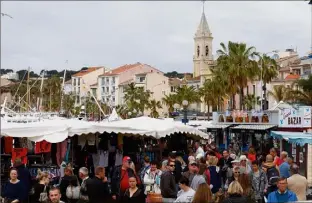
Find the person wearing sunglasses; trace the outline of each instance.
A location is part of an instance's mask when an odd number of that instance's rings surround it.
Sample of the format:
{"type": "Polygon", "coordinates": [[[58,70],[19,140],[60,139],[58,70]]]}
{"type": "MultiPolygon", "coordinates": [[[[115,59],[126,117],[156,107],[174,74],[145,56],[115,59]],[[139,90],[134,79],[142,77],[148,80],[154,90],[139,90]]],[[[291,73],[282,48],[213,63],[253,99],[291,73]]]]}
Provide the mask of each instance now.
{"type": "Polygon", "coordinates": [[[225,186],[224,184],[224,189],[227,190],[229,186],[232,182],[236,180],[237,182],[241,173],[240,171],[240,167],[238,166],[237,166],[233,168],[233,172],[232,177],[228,178],[226,181],[225,186]]]}
{"type": "Polygon", "coordinates": [[[161,194],[163,198],[163,203],[170,203],[174,202],[177,196],[177,191],[175,178],[174,174],[175,168],[175,161],[168,161],[168,171],[165,172],[161,175],[161,179],[160,184],[161,194]]]}

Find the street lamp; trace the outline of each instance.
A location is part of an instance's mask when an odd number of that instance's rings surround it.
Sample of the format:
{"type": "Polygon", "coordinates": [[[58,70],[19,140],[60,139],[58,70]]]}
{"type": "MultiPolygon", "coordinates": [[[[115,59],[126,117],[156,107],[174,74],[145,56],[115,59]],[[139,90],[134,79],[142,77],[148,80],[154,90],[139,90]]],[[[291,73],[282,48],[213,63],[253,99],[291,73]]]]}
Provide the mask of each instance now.
{"type": "Polygon", "coordinates": [[[186,125],[187,122],[188,124],[187,113],[187,107],[189,103],[187,100],[183,100],[182,102],[183,110],[184,118],[183,116],[182,123],[184,123],[186,125]]]}

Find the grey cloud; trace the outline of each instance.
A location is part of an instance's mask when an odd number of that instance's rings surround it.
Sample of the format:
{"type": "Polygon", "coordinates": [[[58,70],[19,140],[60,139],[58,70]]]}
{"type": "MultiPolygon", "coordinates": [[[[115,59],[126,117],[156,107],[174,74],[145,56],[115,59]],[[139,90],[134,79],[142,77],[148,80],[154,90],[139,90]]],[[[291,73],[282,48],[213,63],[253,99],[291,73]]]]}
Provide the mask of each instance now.
{"type": "MultiPolygon", "coordinates": [[[[165,72],[175,70],[182,72],[192,72],[193,38],[201,16],[202,7],[200,1],[192,2],[183,1],[169,2],[115,2],[111,1],[103,2],[90,2],[86,1],[68,2],[57,1],[53,2],[1,2],[1,11],[12,15],[15,19],[1,18],[1,68],[21,69],[31,66],[36,72],[44,68],[60,70],[66,68],[65,61],[69,61],[68,68],[76,70],[87,65],[105,65],[112,68],[127,63],[143,62],[154,66],[165,72]]],[[[205,11],[209,25],[214,37],[213,46],[214,53],[219,47],[220,42],[235,41],[243,41],[256,47],[258,51],[267,52],[276,49],[282,50],[292,45],[298,48],[299,54],[304,54],[309,50],[311,35],[310,31],[311,21],[310,9],[307,2],[257,2],[253,1],[237,2],[211,2],[207,1],[205,7],[205,11]]]]}

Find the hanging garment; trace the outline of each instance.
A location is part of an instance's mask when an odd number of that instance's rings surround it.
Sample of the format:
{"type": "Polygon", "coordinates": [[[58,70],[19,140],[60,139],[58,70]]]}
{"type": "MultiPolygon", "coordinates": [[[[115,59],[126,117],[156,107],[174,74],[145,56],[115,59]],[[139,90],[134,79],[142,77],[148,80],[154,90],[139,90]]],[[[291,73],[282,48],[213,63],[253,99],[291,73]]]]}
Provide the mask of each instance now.
{"type": "Polygon", "coordinates": [[[92,154],[93,163],[95,168],[98,166],[99,166],[100,156],[100,151],[101,153],[100,149],[97,154],[92,154]]]}
{"type": "Polygon", "coordinates": [[[116,153],[115,162],[115,166],[121,166],[122,165],[123,153],[118,150],[116,153]]]}
{"type": "Polygon", "coordinates": [[[96,143],[97,136],[93,134],[88,134],[86,135],[78,136],[78,145],[82,146],[82,148],[84,148],[86,143],[88,143],[89,146],[93,146],[97,144],[96,143]]]}
{"type": "Polygon", "coordinates": [[[27,148],[13,148],[12,153],[12,163],[14,163],[17,158],[21,159],[21,160],[23,164],[27,164],[27,150],[28,152],[27,148]]]}
{"type": "Polygon", "coordinates": [[[120,132],[117,137],[117,144],[118,146],[122,146],[123,144],[123,136],[120,132]]]}
{"type": "Polygon", "coordinates": [[[63,161],[66,154],[67,148],[67,140],[64,140],[63,142],[55,144],[57,145],[56,160],[58,166],[60,166],[62,162],[63,161]]]}
{"type": "Polygon", "coordinates": [[[7,154],[11,154],[13,149],[13,137],[4,137],[4,153],[7,154]]]}
{"type": "Polygon", "coordinates": [[[108,165],[108,153],[109,155],[108,151],[100,151],[98,152],[99,156],[99,166],[103,167],[107,167],[108,165]]]}
{"type": "Polygon", "coordinates": [[[40,142],[36,142],[35,147],[35,154],[44,153],[52,152],[51,151],[51,143],[48,142],[44,140],[40,142]]]}
{"type": "Polygon", "coordinates": [[[98,149],[100,150],[107,151],[109,146],[108,139],[108,135],[102,134],[99,136],[98,149]]]}

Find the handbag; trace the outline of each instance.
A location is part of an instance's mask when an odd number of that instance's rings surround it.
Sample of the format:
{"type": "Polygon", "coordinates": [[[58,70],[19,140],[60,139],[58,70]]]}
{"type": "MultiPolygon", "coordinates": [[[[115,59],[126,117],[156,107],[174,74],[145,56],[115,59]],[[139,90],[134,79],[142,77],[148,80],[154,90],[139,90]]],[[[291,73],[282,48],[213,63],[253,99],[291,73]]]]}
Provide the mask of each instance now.
{"type": "Polygon", "coordinates": [[[69,185],[66,189],[66,197],[69,199],[76,199],[74,200],[80,199],[80,190],[81,188],[77,177],[77,185],[79,186],[75,186],[69,185]]]}
{"type": "Polygon", "coordinates": [[[45,185],[44,190],[41,194],[40,192],[39,201],[40,202],[46,202],[48,199],[48,195],[46,190],[46,186],[45,185]]]}

